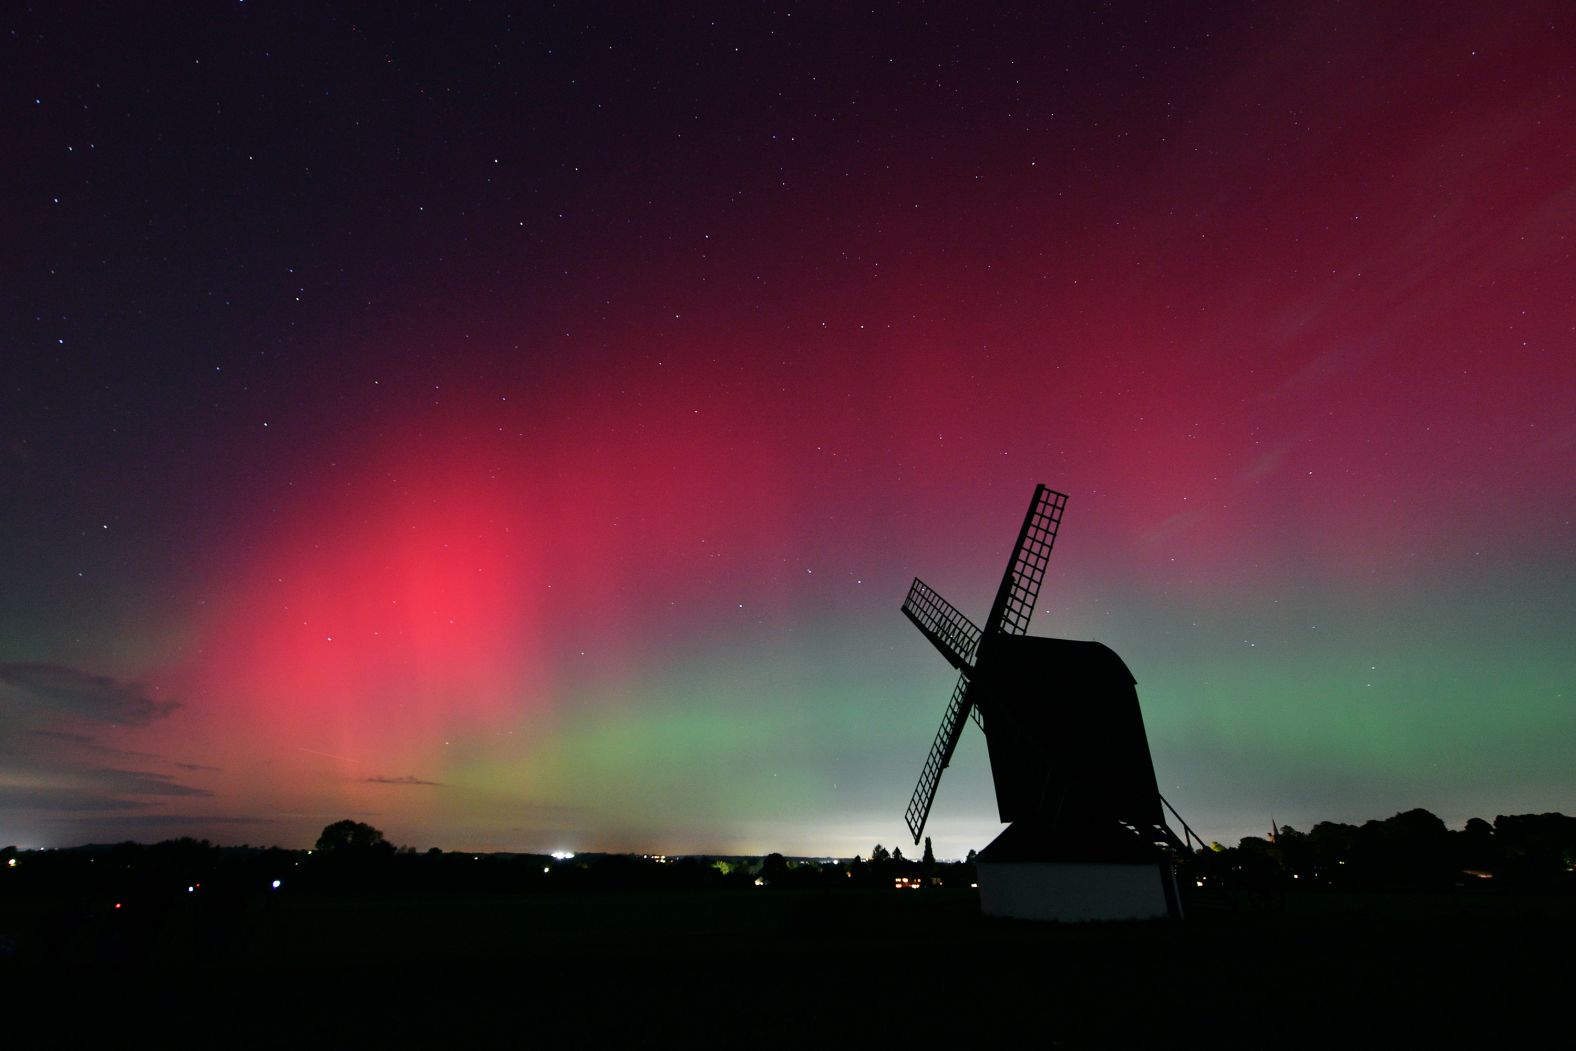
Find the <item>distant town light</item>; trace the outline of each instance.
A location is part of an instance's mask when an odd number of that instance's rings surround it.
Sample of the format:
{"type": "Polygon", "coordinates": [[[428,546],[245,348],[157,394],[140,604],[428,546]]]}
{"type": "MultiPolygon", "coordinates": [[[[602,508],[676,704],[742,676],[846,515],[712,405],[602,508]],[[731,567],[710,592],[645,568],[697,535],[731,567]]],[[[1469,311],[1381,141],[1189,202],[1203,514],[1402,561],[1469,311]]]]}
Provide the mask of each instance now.
{"type": "Polygon", "coordinates": [[[572,859],[576,856],[573,851],[559,850],[551,852],[551,857],[559,861],[572,859]]]}

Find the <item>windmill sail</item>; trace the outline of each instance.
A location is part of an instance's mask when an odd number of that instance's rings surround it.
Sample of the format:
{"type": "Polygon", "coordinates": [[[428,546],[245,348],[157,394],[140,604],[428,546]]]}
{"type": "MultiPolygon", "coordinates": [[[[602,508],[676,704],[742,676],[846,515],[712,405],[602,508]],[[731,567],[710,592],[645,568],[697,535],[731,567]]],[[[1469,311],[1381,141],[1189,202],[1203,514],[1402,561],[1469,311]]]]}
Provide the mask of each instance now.
{"type": "Polygon", "coordinates": [[[972,667],[981,632],[967,617],[916,577],[901,610],[947,659],[953,666],[961,670],[972,667]]]}
{"type": "MultiPolygon", "coordinates": [[[[983,633],[969,618],[916,577],[902,606],[902,611],[956,669],[962,672],[905,814],[916,845],[920,840],[942,773],[950,761],[969,715],[984,730],[982,709],[968,698],[969,674],[974,667],[983,633]]],[[[992,632],[1019,635],[1026,634],[1067,497],[1041,484],[1035,491],[987,624],[992,632]]]]}
{"type": "Polygon", "coordinates": [[[973,707],[968,700],[969,680],[965,673],[960,675],[948,707],[906,811],[907,823],[917,845],[920,838],[935,796],[941,773],[949,763],[967,720],[968,710],[973,707]]]}
{"type": "Polygon", "coordinates": [[[1066,495],[1040,484],[1036,489],[987,622],[990,631],[1016,635],[1026,635],[1067,499],[1066,495]]]}

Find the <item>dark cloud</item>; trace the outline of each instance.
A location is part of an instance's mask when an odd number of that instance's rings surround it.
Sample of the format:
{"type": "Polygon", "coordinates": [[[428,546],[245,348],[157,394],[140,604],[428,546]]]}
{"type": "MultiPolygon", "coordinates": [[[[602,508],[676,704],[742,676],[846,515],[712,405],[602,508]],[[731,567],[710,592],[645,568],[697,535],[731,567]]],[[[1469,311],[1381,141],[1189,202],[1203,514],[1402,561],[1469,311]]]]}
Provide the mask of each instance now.
{"type": "Polygon", "coordinates": [[[412,775],[408,775],[400,777],[372,777],[365,779],[370,783],[396,785],[408,785],[444,787],[443,783],[420,779],[412,775]]]}
{"type": "Polygon", "coordinates": [[[65,666],[46,663],[0,663],[0,701],[0,707],[24,706],[48,711],[58,715],[123,726],[141,726],[165,717],[178,708],[178,702],[155,700],[145,685],[124,682],[108,676],[93,675],[65,666]]]}

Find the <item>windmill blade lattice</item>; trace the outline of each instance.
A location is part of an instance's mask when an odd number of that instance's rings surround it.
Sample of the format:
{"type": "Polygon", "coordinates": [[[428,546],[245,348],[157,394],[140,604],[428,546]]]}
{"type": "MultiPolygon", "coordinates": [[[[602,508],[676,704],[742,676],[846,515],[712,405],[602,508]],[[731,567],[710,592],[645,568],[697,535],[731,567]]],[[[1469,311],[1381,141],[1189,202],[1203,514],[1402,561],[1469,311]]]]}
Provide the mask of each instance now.
{"type": "Polygon", "coordinates": [[[979,628],[965,615],[916,577],[901,610],[955,667],[965,670],[973,665],[981,633],[979,628]]]}
{"type": "Polygon", "coordinates": [[[969,682],[966,674],[961,674],[957,683],[950,702],[906,811],[906,821],[917,846],[934,800],[941,773],[949,763],[967,720],[968,710],[974,706],[967,701],[969,682]]]}
{"type": "Polygon", "coordinates": [[[987,622],[990,630],[1016,635],[1026,635],[1067,499],[1067,495],[1040,485],[1036,490],[1023,524],[1012,558],[1009,563],[987,622]]]}

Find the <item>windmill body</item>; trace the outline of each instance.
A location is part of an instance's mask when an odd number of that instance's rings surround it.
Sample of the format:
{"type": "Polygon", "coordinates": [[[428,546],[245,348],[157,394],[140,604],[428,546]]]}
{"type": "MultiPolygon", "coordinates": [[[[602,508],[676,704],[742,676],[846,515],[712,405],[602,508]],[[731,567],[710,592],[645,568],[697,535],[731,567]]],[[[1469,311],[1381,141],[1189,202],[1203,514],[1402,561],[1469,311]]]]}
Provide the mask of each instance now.
{"type": "Polygon", "coordinates": [[[1010,826],[976,857],[982,907],[988,914],[1059,920],[1131,919],[1181,915],[1170,860],[1182,844],[1165,822],[1133,677],[1121,658],[1100,643],[1027,636],[1026,631],[1067,497],[1042,485],[1036,491],[984,631],[916,578],[902,610],[961,673],[906,816],[916,844],[921,837],[938,782],[971,715],[986,733],[1000,818],[1010,826]]]}

